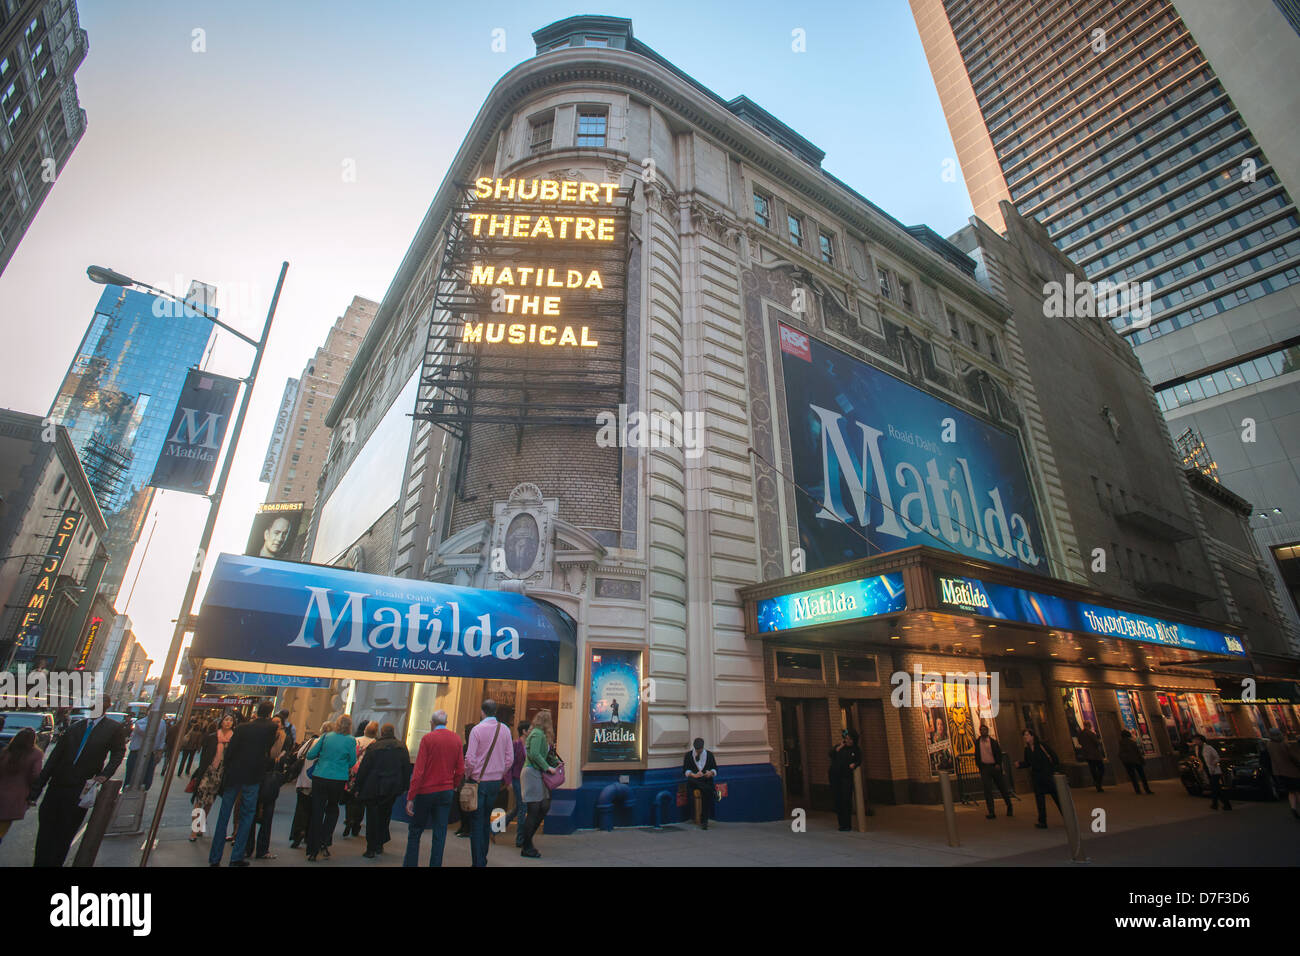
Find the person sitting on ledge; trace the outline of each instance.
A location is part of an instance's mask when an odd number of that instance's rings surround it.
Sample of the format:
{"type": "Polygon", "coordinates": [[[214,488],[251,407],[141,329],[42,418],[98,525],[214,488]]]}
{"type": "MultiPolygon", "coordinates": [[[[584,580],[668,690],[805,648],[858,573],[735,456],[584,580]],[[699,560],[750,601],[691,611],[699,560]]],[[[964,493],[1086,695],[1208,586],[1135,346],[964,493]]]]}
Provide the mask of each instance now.
{"type": "Polygon", "coordinates": [[[687,795],[688,807],[692,805],[693,794],[697,789],[701,795],[701,828],[707,831],[709,818],[716,799],[715,778],[717,774],[717,765],[713,753],[705,750],[703,738],[694,738],[693,749],[685,754],[683,762],[683,769],[687,784],[687,795]]]}

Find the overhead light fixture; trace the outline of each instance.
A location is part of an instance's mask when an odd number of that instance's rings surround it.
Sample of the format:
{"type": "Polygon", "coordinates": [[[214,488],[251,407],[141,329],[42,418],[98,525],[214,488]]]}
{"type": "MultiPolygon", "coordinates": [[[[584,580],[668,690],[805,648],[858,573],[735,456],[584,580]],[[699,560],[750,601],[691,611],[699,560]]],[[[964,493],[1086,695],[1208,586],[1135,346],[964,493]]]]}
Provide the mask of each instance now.
{"type": "Polygon", "coordinates": [[[1036,645],[1037,642],[1035,641],[1028,641],[1027,644],[1030,645],[1036,645]]]}

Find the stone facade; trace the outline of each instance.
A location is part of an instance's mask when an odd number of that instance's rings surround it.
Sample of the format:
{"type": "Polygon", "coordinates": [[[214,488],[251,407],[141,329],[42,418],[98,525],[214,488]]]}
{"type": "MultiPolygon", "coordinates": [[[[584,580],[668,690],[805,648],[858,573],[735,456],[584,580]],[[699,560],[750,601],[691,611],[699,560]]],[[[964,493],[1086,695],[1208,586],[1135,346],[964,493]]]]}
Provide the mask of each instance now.
{"type": "MultiPolygon", "coordinates": [[[[1015,431],[1034,468],[1052,468],[1050,451],[1033,427],[1007,356],[1005,305],[976,281],[975,264],[928,230],[907,229],[819,168],[820,152],[780,123],[776,139],[763,112],[744,99],[728,104],[633,46],[628,49],[555,49],[516,67],[499,82],[480,111],[396,278],[329,417],[330,425],[348,417],[358,424],[356,447],[332,442],[322,500],[415,369],[424,345],[447,220],[457,198],[454,184],[483,176],[616,181],[633,195],[626,317],[628,409],[702,416],[704,440],[697,456],[680,447],[601,449],[595,429],[476,426],[464,444],[425,422],[413,425],[392,572],[490,589],[513,577],[573,615],[579,624],[579,660],[587,645],[646,646],[656,697],[649,707],[647,757],[650,770],[675,768],[693,736],[703,736],[725,766],[770,768],[777,760],[762,645],[746,639],[738,587],[790,573],[795,532],[792,489],[770,466],[789,470],[775,328],[778,321],[798,326],[990,423],[1015,431]],[[523,509],[532,515],[544,537],[524,576],[493,570],[491,555],[507,536],[507,521],[523,509]],[[605,147],[575,147],[572,120],[576,104],[601,106],[607,118],[605,147]],[[531,121],[549,111],[554,123],[550,150],[532,156],[527,145],[531,121]],[[767,228],[756,222],[755,194],[771,203],[767,228]],[[786,227],[797,216],[804,240],[796,246],[786,227]]],[[[582,746],[583,689],[559,690],[561,752],[578,754],[582,746]]],[[[1070,564],[1068,518],[1049,499],[1039,507],[1052,567],[1070,564]]],[[[465,720],[474,710],[467,696],[458,702],[465,720]]],[[[584,782],[571,759],[570,779],[584,782]]]]}

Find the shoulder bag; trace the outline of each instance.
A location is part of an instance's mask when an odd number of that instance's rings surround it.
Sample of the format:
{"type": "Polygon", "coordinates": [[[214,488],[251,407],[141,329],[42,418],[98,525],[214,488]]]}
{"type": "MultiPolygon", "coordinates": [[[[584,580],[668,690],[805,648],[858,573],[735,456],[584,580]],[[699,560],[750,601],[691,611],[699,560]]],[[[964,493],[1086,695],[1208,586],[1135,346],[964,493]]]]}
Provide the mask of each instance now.
{"type": "Polygon", "coordinates": [[[565,781],[565,773],[564,764],[561,759],[556,766],[547,771],[542,774],[543,780],[548,792],[552,792],[562,786],[565,781]]]}
{"type": "MultiPolygon", "coordinates": [[[[478,808],[478,781],[470,780],[467,776],[459,793],[459,806],[462,811],[468,813],[476,812],[478,808]]],[[[482,768],[485,770],[489,763],[500,733],[501,727],[499,721],[482,768]]]]}

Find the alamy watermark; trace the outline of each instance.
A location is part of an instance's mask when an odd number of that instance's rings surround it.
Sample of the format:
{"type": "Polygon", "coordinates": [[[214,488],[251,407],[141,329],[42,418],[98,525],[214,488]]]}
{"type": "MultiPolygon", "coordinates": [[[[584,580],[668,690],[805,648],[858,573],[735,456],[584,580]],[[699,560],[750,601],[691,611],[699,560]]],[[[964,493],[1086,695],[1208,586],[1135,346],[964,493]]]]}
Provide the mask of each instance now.
{"type": "Polygon", "coordinates": [[[28,670],[24,664],[19,664],[14,671],[0,671],[0,709],[73,707],[89,709],[94,717],[102,716],[102,692],[105,685],[103,674],[86,671],[72,671],[28,670]]]}
{"type": "Polygon", "coordinates": [[[966,700],[978,701],[979,717],[991,716],[995,718],[999,711],[999,672],[924,672],[918,667],[910,674],[903,670],[892,674],[890,680],[893,689],[890,696],[891,704],[896,708],[924,706],[924,689],[928,687],[943,687],[953,685],[964,685],[967,690],[966,700]]]}
{"type": "Polygon", "coordinates": [[[1143,329],[1150,325],[1152,318],[1151,305],[1154,289],[1150,281],[1115,283],[1105,280],[1094,283],[1087,280],[1076,280],[1072,273],[1067,273],[1064,282],[1050,281],[1043,285],[1043,315],[1047,318],[1079,318],[1132,319],[1128,329],[1143,329]]]}
{"type": "Polygon", "coordinates": [[[687,458],[696,459],[703,455],[704,415],[703,411],[671,412],[649,411],[628,411],[627,404],[619,404],[617,413],[608,410],[599,412],[596,417],[597,430],[596,441],[598,447],[642,448],[683,447],[687,458]]]}

